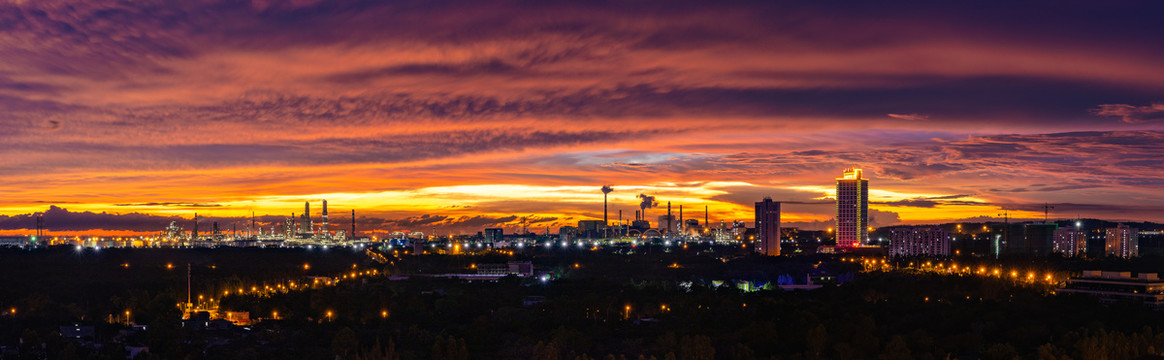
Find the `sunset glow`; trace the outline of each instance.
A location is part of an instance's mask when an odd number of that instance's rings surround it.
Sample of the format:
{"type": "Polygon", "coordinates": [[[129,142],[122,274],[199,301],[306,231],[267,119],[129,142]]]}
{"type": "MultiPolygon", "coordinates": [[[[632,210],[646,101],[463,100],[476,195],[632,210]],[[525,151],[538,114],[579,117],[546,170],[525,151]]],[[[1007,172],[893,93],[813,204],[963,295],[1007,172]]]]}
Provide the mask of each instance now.
{"type": "MultiPolygon", "coordinates": [[[[1042,218],[1044,203],[1054,204],[1053,218],[1091,217],[1159,222],[1164,210],[1164,54],[1155,45],[1164,25],[1146,12],[1125,13],[1117,4],[1058,4],[1058,11],[1007,3],[967,5],[936,3],[845,9],[790,3],[520,3],[148,1],[133,7],[108,1],[0,1],[0,57],[0,235],[31,234],[34,214],[44,212],[52,234],[154,234],[171,221],[203,216],[226,224],[256,216],[268,227],[327,198],[335,224],[348,224],[354,208],[361,230],[399,231],[436,228],[439,233],[475,233],[485,227],[553,228],[602,217],[602,185],[611,183],[610,209],[631,220],[644,193],[702,220],[705,205],[711,221],[752,220],[752,203],[768,195],[784,203],[784,221],[806,229],[825,229],[835,215],[834,180],[846,167],[861,166],[869,179],[872,226],[975,218],[1042,218]],[[1113,15],[1096,21],[1095,12],[1113,15]]],[[[647,209],[651,222],[666,210],[647,209]]]]}

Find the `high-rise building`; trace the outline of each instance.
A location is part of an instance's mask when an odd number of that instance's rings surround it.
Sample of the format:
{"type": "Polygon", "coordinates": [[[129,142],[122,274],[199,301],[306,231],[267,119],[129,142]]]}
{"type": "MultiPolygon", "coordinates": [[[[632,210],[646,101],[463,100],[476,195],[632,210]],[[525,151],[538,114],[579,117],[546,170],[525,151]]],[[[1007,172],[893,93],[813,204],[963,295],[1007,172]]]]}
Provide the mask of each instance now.
{"type": "Polygon", "coordinates": [[[836,224],[836,242],[838,247],[852,247],[861,245],[868,238],[868,180],[861,177],[863,173],[861,169],[851,168],[845,170],[842,177],[836,179],[836,205],[837,209],[836,224]]]}
{"type": "Polygon", "coordinates": [[[1138,229],[1129,227],[1124,224],[1120,224],[1116,227],[1106,229],[1105,248],[1105,253],[1110,256],[1115,256],[1124,258],[1137,257],[1138,255],[1139,234],[1138,229]]]}
{"type": "Polygon", "coordinates": [[[499,242],[503,241],[503,229],[499,228],[488,228],[484,230],[484,242],[488,244],[495,244],[499,242]]]}
{"type": "Polygon", "coordinates": [[[952,238],[949,232],[939,227],[931,227],[920,226],[916,227],[909,227],[897,228],[890,230],[889,257],[913,256],[950,256],[952,238]]]}
{"type": "Polygon", "coordinates": [[[327,201],[323,199],[322,206],[322,217],[321,232],[326,235],[328,232],[328,218],[327,201]]]}
{"type": "Polygon", "coordinates": [[[1057,224],[1053,223],[1034,223],[1022,225],[1022,237],[1011,236],[1009,241],[1006,245],[1007,252],[1011,254],[1022,254],[1042,256],[1048,255],[1053,252],[1054,244],[1053,246],[1054,233],[1058,228],[1057,224]]]}
{"type": "Polygon", "coordinates": [[[310,207],[309,202],[305,202],[305,208],[304,212],[301,217],[300,224],[300,233],[307,234],[312,232],[312,222],[310,216],[310,207]]]}
{"type": "Polygon", "coordinates": [[[1070,257],[1079,256],[1085,254],[1087,249],[1087,244],[1086,233],[1077,227],[1068,226],[1054,231],[1053,240],[1053,252],[1061,253],[1066,257],[1070,257]]]}
{"type": "MultiPolygon", "coordinates": [[[[666,235],[670,235],[673,229],[675,223],[675,219],[672,213],[671,203],[672,202],[668,201],[667,206],[667,212],[666,223],[667,225],[663,232],[665,236],[666,235]]],[[[659,221],[662,223],[662,220],[659,221]]]]}
{"type": "Polygon", "coordinates": [[[755,247],[755,251],[768,256],[780,256],[780,202],[775,202],[770,198],[766,197],[760,202],[755,202],[755,225],[759,236],[755,247]]]}

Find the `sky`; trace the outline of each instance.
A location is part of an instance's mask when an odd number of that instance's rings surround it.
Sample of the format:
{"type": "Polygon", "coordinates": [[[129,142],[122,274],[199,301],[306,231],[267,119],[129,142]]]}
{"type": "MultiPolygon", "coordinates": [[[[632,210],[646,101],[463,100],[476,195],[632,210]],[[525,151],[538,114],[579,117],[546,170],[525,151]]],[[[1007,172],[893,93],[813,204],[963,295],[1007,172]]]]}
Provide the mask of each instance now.
{"type": "Polygon", "coordinates": [[[1157,1],[826,1],[482,1],[148,0],[136,1],[0,0],[0,234],[27,234],[41,212],[54,234],[142,234],[194,216],[230,224],[253,214],[270,224],[328,200],[334,222],[348,224],[354,208],[360,229],[473,234],[485,227],[548,229],[602,217],[602,185],[611,185],[610,217],[632,218],[642,195],[654,196],[659,206],[646,209],[649,220],[665,213],[666,202],[684,205],[687,217],[702,218],[705,205],[712,221],[752,220],[752,203],[768,196],[783,203],[783,222],[812,230],[827,227],[834,217],[835,180],[845,168],[860,167],[870,179],[871,215],[875,226],[996,218],[1005,211],[1015,218],[1042,218],[1044,203],[1053,206],[1050,217],[1164,221],[1164,59],[1164,4],[1157,1]]]}

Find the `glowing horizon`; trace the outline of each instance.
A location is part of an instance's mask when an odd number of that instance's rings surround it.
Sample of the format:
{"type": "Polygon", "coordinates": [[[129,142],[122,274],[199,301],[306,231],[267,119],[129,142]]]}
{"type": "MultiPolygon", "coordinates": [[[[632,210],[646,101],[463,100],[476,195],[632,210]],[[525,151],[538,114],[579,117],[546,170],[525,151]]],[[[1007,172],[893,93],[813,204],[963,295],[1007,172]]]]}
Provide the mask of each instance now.
{"type": "MultiPolygon", "coordinates": [[[[224,219],[258,215],[274,219],[302,211],[302,201],[328,198],[337,216],[355,207],[362,228],[389,231],[436,224],[451,233],[472,233],[491,226],[515,228],[523,217],[552,228],[602,218],[600,186],[614,184],[610,208],[632,219],[640,193],[692,207],[696,215],[709,205],[712,219],[751,221],[752,203],[768,196],[785,203],[783,221],[821,229],[836,212],[828,199],[844,169],[858,166],[870,180],[871,212],[879,226],[996,217],[1005,210],[1020,218],[1041,218],[1044,202],[1056,206],[1050,217],[1164,222],[1164,67],[1164,51],[1143,44],[1158,44],[1164,25],[1137,4],[1060,4],[1053,13],[1038,4],[807,4],[779,2],[653,3],[515,3],[491,0],[458,5],[410,2],[207,1],[116,3],[70,0],[0,3],[10,27],[0,37],[0,125],[0,234],[30,233],[29,214],[50,211],[77,217],[73,224],[48,223],[54,232],[150,232],[167,219],[189,219],[193,213],[224,219]]],[[[651,208],[648,221],[662,213],[651,208]]]]}

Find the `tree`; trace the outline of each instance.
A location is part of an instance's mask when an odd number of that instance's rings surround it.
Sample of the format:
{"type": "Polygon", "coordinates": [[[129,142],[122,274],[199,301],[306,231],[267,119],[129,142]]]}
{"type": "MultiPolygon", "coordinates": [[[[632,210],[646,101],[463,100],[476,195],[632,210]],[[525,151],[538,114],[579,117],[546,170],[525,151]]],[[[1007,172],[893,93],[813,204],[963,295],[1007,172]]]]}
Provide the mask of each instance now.
{"type": "Polygon", "coordinates": [[[396,352],[395,342],[390,340],[389,341],[387,348],[382,348],[380,341],[378,339],[371,348],[363,350],[360,354],[355,357],[354,360],[399,360],[399,356],[396,352]]]}
{"type": "Polygon", "coordinates": [[[987,348],[985,355],[985,359],[996,360],[1010,360],[1018,358],[1017,350],[1012,345],[1008,344],[998,343],[999,344],[994,344],[987,348]]]}
{"type": "Polygon", "coordinates": [[[1063,354],[1063,350],[1054,345],[1050,343],[1046,343],[1037,349],[1037,360],[1052,360],[1067,359],[1066,355],[1063,354]]]}
{"type": "Polygon", "coordinates": [[[455,337],[450,335],[447,339],[438,336],[436,341],[434,342],[432,355],[434,360],[468,360],[468,353],[467,348],[463,339],[458,339],[455,337]]]}
{"type": "Polygon", "coordinates": [[[819,324],[808,331],[806,335],[807,357],[811,359],[817,359],[821,358],[823,349],[827,339],[827,332],[825,327],[823,324],[819,324]]]}
{"type": "Polygon", "coordinates": [[[680,360],[715,360],[715,349],[709,337],[702,335],[697,335],[689,338],[685,336],[680,347],[680,360]]]}
{"type": "Polygon", "coordinates": [[[359,346],[359,342],[355,333],[350,327],[345,327],[339,331],[333,339],[331,346],[333,353],[339,358],[348,358],[350,354],[353,354],[359,346]]]}
{"type": "Polygon", "coordinates": [[[736,360],[755,360],[755,352],[751,348],[746,345],[742,343],[736,343],[731,350],[731,359],[736,360]]]}
{"type": "Polygon", "coordinates": [[[60,351],[58,355],[58,359],[65,360],[79,360],[80,358],[77,353],[77,350],[74,344],[70,342],[66,344],[64,348],[60,351]]]}
{"type": "Polygon", "coordinates": [[[884,350],[878,359],[883,360],[912,360],[913,358],[910,350],[903,337],[901,336],[894,336],[886,345],[884,350]]]}

